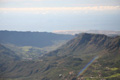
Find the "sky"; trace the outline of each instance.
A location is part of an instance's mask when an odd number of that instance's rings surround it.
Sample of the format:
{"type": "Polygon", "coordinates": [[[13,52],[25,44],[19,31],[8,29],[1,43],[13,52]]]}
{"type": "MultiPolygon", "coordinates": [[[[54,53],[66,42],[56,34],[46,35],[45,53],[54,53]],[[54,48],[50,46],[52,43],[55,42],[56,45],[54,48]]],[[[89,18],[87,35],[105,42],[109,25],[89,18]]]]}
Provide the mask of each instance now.
{"type": "Polygon", "coordinates": [[[0,0],[0,30],[4,30],[21,31],[41,31],[52,32],[58,30],[115,30],[120,31],[120,0],[0,0]]]}

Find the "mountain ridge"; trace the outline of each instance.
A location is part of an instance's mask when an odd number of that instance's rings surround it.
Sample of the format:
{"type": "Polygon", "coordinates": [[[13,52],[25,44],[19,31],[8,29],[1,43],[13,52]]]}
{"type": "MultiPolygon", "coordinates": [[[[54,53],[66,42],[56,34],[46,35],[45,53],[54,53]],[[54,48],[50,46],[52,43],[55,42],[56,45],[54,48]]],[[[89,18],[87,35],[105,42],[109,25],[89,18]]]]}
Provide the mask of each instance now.
{"type": "MultiPolygon", "coordinates": [[[[95,64],[91,67],[94,67],[96,64],[99,69],[101,69],[98,71],[101,71],[102,77],[98,78],[98,80],[103,79],[101,78],[107,79],[113,73],[112,71],[108,73],[107,72],[106,76],[103,76],[104,72],[98,65],[104,66],[105,70],[107,66],[108,67],[111,69],[115,67],[118,69],[119,69],[119,64],[117,64],[119,62],[120,58],[119,54],[120,52],[120,36],[114,37],[109,37],[105,35],[98,34],[94,34],[82,33],[84,34],[79,34],[73,39],[69,41],[58,49],[53,51],[49,53],[47,53],[40,57],[38,61],[34,61],[32,60],[28,61],[24,61],[14,62],[16,63],[12,66],[11,67],[11,72],[5,73],[4,74],[9,78],[15,80],[35,80],[33,79],[40,80],[62,80],[66,80],[64,79],[73,80],[79,80],[77,76],[80,70],[82,70],[94,57],[99,56],[99,59],[96,60],[96,63],[92,63],[95,64]],[[112,64],[114,65],[114,66],[109,65],[112,64]],[[115,65],[113,64],[115,62],[116,63],[115,65]],[[107,74],[111,73],[108,76],[107,74]],[[15,73],[17,74],[14,74],[15,73]],[[60,76],[61,75],[63,76],[60,76]],[[16,79],[13,79],[14,78],[16,79]]],[[[88,68],[87,72],[88,71],[84,76],[89,78],[92,76],[88,74],[90,70],[88,68]]],[[[89,67],[93,70],[91,74],[94,74],[96,69],[89,67]]],[[[5,71],[9,71],[9,68],[8,70],[5,71]]],[[[118,74],[117,72],[114,73],[118,74]]],[[[9,64],[8,66],[10,66],[9,64]]]]}
{"type": "MultiPolygon", "coordinates": [[[[119,45],[120,43],[120,37],[107,37],[106,35],[98,34],[92,34],[85,33],[81,34],[78,34],[77,37],[76,37],[73,39],[69,41],[64,45],[63,44],[62,49],[65,45],[65,47],[70,49],[70,51],[73,50],[74,51],[78,49],[87,48],[88,46],[92,46],[90,47],[88,47],[92,49],[91,50],[95,51],[91,48],[92,47],[94,47],[96,49],[101,47],[102,49],[107,48],[105,49],[111,50],[111,48],[113,49],[112,50],[116,48],[116,47],[120,47],[119,45]],[[112,44],[111,42],[112,40],[112,44]],[[110,46],[114,46],[112,47],[110,46]]],[[[59,49],[56,51],[55,51],[56,53],[59,49]]]]}
{"type": "Polygon", "coordinates": [[[45,32],[24,32],[18,31],[20,32],[16,31],[0,31],[0,43],[7,43],[14,44],[18,46],[28,46],[41,47],[52,46],[56,41],[67,40],[71,39],[75,36],[69,35],[64,35],[51,33],[45,32]]]}

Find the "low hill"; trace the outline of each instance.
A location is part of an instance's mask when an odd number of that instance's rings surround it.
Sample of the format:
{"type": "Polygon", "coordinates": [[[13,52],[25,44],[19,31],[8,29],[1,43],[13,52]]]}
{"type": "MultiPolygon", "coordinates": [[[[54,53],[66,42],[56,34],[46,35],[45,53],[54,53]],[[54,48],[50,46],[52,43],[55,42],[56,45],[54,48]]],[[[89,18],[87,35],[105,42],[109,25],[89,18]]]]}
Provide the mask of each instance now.
{"type": "Polygon", "coordinates": [[[0,31],[0,43],[5,43],[9,44],[7,43],[12,44],[19,46],[27,46],[42,47],[50,46],[54,45],[55,42],[64,41],[65,40],[69,40],[73,38],[75,36],[69,35],[63,35],[51,33],[45,32],[26,32],[12,31],[0,31]]]}

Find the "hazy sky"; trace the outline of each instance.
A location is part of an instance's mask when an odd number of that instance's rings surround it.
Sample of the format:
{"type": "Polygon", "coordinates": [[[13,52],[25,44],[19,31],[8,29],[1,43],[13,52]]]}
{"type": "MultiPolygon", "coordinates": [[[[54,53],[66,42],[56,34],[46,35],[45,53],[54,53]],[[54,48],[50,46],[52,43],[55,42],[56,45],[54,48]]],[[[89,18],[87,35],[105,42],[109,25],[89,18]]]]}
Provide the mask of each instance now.
{"type": "Polygon", "coordinates": [[[120,30],[120,0],[0,0],[0,30],[9,30],[28,31],[47,31],[49,32],[57,30],[120,30]]]}

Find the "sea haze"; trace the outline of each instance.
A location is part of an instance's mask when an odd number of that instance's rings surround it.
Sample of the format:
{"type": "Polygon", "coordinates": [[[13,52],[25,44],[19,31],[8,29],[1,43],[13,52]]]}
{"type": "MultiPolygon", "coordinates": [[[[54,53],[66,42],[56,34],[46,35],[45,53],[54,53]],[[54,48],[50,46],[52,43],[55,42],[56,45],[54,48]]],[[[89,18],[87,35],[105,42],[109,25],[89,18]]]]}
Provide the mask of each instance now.
{"type": "Polygon", "coordinates": [[[10,13],[2,14],[1,12],[0,19],[0,27],[1,25],[0,29],[3,30],[9,30],[26,31],[46,31],[51,32],[57,30],[118,30],[120,29],[119,24],[120,26],[119,20],[120,22],[120,14],[116,13],[110,13],[110,14],[99,12],[101,13],[83,13],[85,14],[81,13],[67,13],[63,14],[65,13],[49,14],[51,13],[47,14],[48,13],[44,14],[36,14],[24,13],[26,14],[20,13],[15,13],[11,14],[13,13],[8,14],[10,13]]]}

